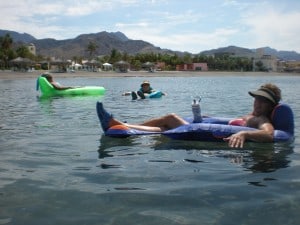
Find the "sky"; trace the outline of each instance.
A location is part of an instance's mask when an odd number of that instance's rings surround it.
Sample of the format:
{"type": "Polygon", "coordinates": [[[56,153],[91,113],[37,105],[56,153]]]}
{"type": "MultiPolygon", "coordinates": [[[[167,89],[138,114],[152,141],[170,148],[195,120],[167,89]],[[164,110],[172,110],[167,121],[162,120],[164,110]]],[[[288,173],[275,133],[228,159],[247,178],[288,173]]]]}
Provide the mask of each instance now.
{"type": "Polygon", "coordinates": [[[38,39],[51,38],[58,40],[72,39],[81,34],[96,33],[104,31],[111,32],[119,31],[125,34],[129,39],[146,41],[160,48],[178,51],[185,51],[196,54],[204,51],[232,45],[252,49],[263,47],[269,47],[279,50],[295,51],[300,53],[300,0],[294,0],[173,0],[50,0],[0,0],[0,29],[27,33],[38,39]]]}

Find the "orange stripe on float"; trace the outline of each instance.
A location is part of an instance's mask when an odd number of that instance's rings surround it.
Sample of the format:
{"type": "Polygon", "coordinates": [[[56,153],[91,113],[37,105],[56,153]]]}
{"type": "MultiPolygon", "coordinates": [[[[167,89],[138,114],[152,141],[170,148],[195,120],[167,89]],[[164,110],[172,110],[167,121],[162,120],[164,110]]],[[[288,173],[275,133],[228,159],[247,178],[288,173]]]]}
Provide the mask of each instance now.
{"type": "Polygon", "coordinates": [[[108,129],[121,130],[129,130],[129,128],[123,125],[116,125],[111,127],[108,129]]]}

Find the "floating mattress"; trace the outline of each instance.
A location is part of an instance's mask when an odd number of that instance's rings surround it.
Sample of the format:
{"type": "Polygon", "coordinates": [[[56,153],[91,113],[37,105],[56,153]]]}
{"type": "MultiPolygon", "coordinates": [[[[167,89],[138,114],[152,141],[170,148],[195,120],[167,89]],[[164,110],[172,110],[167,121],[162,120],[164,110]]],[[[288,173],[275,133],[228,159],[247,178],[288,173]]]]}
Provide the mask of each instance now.
{"type": "MultiPolygon", "coordinates": [[[[173,139],[183,140],[204,141],[213,141],[218,142],[223,141],[223,138],[227,137],[240,131],[247,131],[256,130],[258,129],[241,126],[227,125],[231,118],[213,117],[204,117],[202,123],[193,123],[191,118],[186,119],[190,124],[180,126],[174,129],[169,130],[162,132],[150,132],[131,129],[123,125],[117,125],[110,128],[104,132],[106,136],[122,138],[137,135],[142,135],[161,134],[173,139]]],[[[288,105],[284,104],[280,104],[276,106],[272,114],[272,122],[275,130],[273,142],[290,141],[294,139],[294,120],[293,113],[291,109],[288,105]]],[[[97,113],[99,109],[99,103],[97,103],[97,113]]]]}

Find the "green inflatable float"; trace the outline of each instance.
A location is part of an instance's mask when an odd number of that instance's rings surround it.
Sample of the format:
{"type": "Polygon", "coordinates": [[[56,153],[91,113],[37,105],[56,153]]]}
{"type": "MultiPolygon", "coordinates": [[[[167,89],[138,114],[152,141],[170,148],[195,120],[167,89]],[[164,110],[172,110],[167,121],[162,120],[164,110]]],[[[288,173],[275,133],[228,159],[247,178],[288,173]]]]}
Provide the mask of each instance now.
{"type": "Polygon", "coordinates": [[[43,75],[40,75],[37,80],[37,84],[36,89],[41,91],[43,97],[44,96],[70,96],[89,95],[104,95],[105,93],[105,88],[100,86],[88,86],[72,88],[64,90],[58,90],[53,87],[43,75]]]}

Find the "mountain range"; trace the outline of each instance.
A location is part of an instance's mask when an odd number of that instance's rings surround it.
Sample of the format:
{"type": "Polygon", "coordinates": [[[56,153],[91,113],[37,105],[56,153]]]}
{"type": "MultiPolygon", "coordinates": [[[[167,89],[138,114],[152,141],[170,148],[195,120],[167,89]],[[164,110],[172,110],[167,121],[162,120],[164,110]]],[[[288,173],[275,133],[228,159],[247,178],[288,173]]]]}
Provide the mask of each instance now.
{"type": "MultiPolygon", "coordinates": [[[[94,43],[97,47],[95,53],[96,56],[105,55],[110,55],[112,50],[115,49],[121,52],[129,54],[146,53],[175,54],[182,56],[188,52],[173,51],[169,49],[163,49],[143,40],[135,40],[129,39],[126,35],[121,32],[109,32],[103,31],[98,33],[82,34],[72,39],[58,40],[50,38],[42,39],[37,39],[33,36],[29,34],[6,30],[0,30],[0,36],[4,36],[8,33],[13,39],[14,43],[19,44],[26,44],[33,43],[36,47],[36,53],[39,55],[66,59],[70,59],[76,56],[81,56],[85,58],[89,58],[89,52],[87,51],[87,47],[90,42],[94,43]]],[[[242,56],[248,56],[254,53],[257,49],[250,49],[234,46],[229,46],[216,49],[213,49],[200,52],[199,54],[212,55],[216,53],[222,53],[227,52],[242,56]]],[[[263,47],[264,54],[269,55],[273,55],[282,60],[300,60],[300,54],[294,51],[278,51],[275,49],[268,47],[263,47]]]]}

